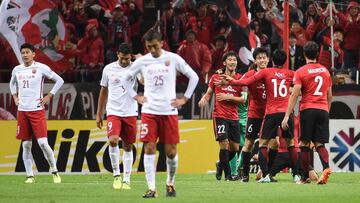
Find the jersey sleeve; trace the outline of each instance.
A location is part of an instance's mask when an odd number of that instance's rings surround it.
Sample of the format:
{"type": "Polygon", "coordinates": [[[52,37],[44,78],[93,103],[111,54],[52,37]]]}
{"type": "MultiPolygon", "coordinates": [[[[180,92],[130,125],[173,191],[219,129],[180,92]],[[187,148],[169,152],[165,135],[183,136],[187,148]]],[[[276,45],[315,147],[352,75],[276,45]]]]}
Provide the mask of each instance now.
{"type": "Polygon", "coordinates": [[[301,73],[299,70],[295,72],[293,79],[293,85],[302,85],[301,77],[301,73]]]}
{"type": "Polygon", "coordinates": [[[188,72],[193,71],[193,70],[186,62],[183,58],[178,55],[173,55],[175,56],[174,58],[176,62],[176,70],[183,74],[183,75],[187,75],[188,72]]]}
{"type": "Polygon", "coordinates": [[[41,69],[44,76],[45,74],[45,77],[49,79],[53,79],[55,74],[56,74],[56,73],[52,71],[50,67],[44,64],[42,64],[41,69]]]}
{"type": "Polygon", "coordinates": [[[12,72],[12,73],[9,85],[12,96],[13,95],[17,93],[17,89],[16,84],[17,86],[16,71],[15,72],[16,68],[14,68],[12,72]]]}
{"type": "Polygon", "coordinates": [[[214,80],[216,79],[217,75],[218,74],[216,74],[212,75],[212,77],[210,79],[208,86],[209,87],[214,90],[215,88],[214,80]]]}
{"type": "Polygon", "coordinates": [[[100,83],[101,86],[106,87],[108,86],[108,82],[109,80],[107,74],[107,67],[105,67],[103,71],[102,76],[100,83]]]}
{"type": "Polygon", "coordinates": [[[133,62],[131,65],[131,66],[128,70],[127,72],[126,70],[127,79],[135,78],[137,74],[141,71],[142,65],[143,67],[142,57],[146,57],[144,56],[141,57],[133,62]]]}

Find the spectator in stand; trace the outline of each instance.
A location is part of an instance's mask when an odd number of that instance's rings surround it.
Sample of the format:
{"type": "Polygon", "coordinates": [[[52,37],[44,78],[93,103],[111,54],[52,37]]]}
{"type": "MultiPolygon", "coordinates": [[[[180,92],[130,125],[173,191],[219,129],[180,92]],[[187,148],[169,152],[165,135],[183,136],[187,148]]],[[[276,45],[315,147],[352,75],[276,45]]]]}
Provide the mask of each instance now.
{"type": "Polygon", "coordinates": [[[69,8],[72,8],[72,10],[68,11],[68,13],[66,17],[66,21],[73,24],[76,28],[76,30],[79,36],[83,36],[87,33],[85,33],[85,29],[87,24],[88,18],[89,20],[88,15],[85,11],[85,4],[84,2],[75,0],[74,2],[74,6],[69,8]]]}
{"type": "Polygon", "coordinates": [[[209,16],[207,16],[207,6],[205,2],[203,1],[199,1],[196,6],[196,16],[191,16],[186,25],[187,30],[191,29],[192,30],[197,34],[197,39],[202,43],[209,47],[212,39],[213,27],[213,19],[209,16]]]}
{"type": "Polygon", "coordinates": [[[165,4],[163,8],[163,13],[161,21],[161,28],[164,40],[165,41],[166,41],[170,48],[170,51],[176,53],[176,52],[180,45],[180,42],[185,38],[184,33],[185,35],[185,24],[179,14],[175,13],[173,7],[169,4],[165,4]]]}
{"type": "Polygon", "coordinates": [[[128,19],[124,14],[123,8],[119,5],[117,5],[114,9],[112,13],[112,18],[107,28],[107,34],[108,34],[106,42],[106,48],[107,46],[106,55],[106,62],[109,63],[113,62],[117,60],[117,50],[118,50],[121,43],[126,42],[130,42],[130,37],[131,33],[128,19]]]}
{"type": "Polygon", "coordinates": [[[255,19],[258,23],[259,21],[259,25],[263,34],[265,34],[269,40],[271,39],[272,35],[272,26],[271,21],[267,20],[265,17],[265,10],[262,6],[258,6],[254,8],[254,12],[255,16],[254,21],[255,19]]]}
{"type": "Polygon", "coordinates": [[[85,74],[82,80],[89,81],[95,81],[100,79],[101,74],[101,70],[104,64],[104,43],[98,32],[98,23],[96,19],[90,19],[86,28],[86,36],[79,40],[77,47],[79,51],[79,64],[81,68],[85,69],[85,74]]]}
{"type": "MultiPolygon", "coordinates": [[[[199,77],[199,82],[202,83],[208,82],[207,79],[211,79],[210,78],[211,75],[208,75],[212,65],[212,62],[211,53],[208,47],[204,44],[198,41],[196,37],[196,33],[192,30],[188,30],[186,33],[186,40],[183,41],[177,52],[194,70],[198,75],[199,77]]],[[[178,79],[183,82],[182,78],[178,79]]]]}
{"type": "MultiPolygon", "coordinates": [[[[261,0],[261,4],[262,6],[266,11],[266,16],[267,20],[271,21],[271,19],[269,16],[269,14],[273,15],[282,22],[284,18],[282,14],[279,10],[278,8],[277,1],[275,0],[261,0]]],[[[277,32],[276,31],[274,26],[271,26],[272,30],[272,34],[269,38],[271,42],[271,50],[272,52],[276,50],[275,49],[279,48],[280,42],[281,42],[281,38],[277,32]]]]}
{"type": "Polygon", "coordinates": [[[304,16],[303,27],[307,27],[310,23],[315,22],[315,23],[319,22],[320,17],[322,10],[321,12],[321,7],[318,6],[316,2],[309,4],[304,16]]]}
{"type": "Polygon", "coordinates": [[[267,35],[263,33],[262,28],[261,26],[260,28],[260,22],[256,19],[255,19],[250,22],[250,26],[251,30],[253,30],[259,41],[257,48],[258,47],[262,47],[266,49],[270,54],[270,41],[267,35]]]}
{"type": "Polygon", "coordinates": [[[351,71],[352,79],[355,79],[356,75],[356,71],[359,67],[358,68],[359,55],[360,39],[359,35],[360,31],[360,21],[359,4],[356,2],[350,2],[347,8],[347,14],[348,20],[344,28],[344,50],[345,48],[344,57],[344,68],[346,69],[350,69],[351,71]]]}
{"type": "Polygon", "coordinates": [[[212,70],[208,71],[212,74],[214,71],[223,67],[223,55],[230,50],[228,50],[228,45],[226,39],[223,35],[220,35],[215,38],[215,45],[212,45],[211,53],[212,63],[212,70]]]}
{"type": "Polygon", "coordinates": [[[331,54],[331,38],[325,35],[325,33],[329,32],[330,27],[331,25],[335,26],[335,20],[329,20],[328,23],[328,27],[322,30],[317,34],[316,38],[320,45],[320,50],[318,62],[324,66],[331,72],[332,72],[336,69],[340,69],[343,61],[344,55],[342,47],[343,37],[343,32],[342,30],[338,28],[334,29],[334,58],[335,56],[334,63],[334,67],[332,67],[331,54]]]}
{"type": "Polygon", "coordinates": [[[288,61],[289,63],[289,69],[296,71],[298,68],[304,65],[305,65],[305,58],[304,58],[302,46],[297,45],[297,39],[295,35],[294,34],[290,34],[289,39],[289,54],[290,56],[288,61]]]}
{"type": "Polygon", "coordinates": [[[297,6],[294,1],[290,1],[289,4],[289,18],[291,22],[295,21],[299,21],[302,24],[304,20],[304,16],[301,10],[297,8],[297,6]]]}

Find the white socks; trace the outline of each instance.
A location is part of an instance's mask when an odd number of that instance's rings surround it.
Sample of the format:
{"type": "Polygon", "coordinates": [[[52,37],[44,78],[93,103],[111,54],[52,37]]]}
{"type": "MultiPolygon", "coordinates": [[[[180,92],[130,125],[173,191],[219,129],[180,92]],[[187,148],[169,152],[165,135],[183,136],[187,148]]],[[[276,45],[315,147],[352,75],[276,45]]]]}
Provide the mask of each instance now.
{"type": "Polygon", "coordinates": [[[34,176],[32,168],[32,155],[31,150],[32,146],[32,142],[31,140],[29,141],[23,141],[22,143],[23,151],[22,156],[24,164],[27,177],[32,176],[34,176]]]}
{"type": "Polygon", "coordinates": [[[176,170],[177,172],[178,162],[178,155],[177,155],[172,159],[168,158],[168,157],[166,158],[167,168],[167,185],[174,185],[176,170]]]}
{"type": "Polygon", "coordinates": [[[48,141],[46,137],[42,138],[36,139],[44,155],[50,166],[51,172],[58,172],[55,159],[53,150],[51,148],[48,143],[48,141]]]}
{"type": "Polygon", "coordinates": [[[123,181],[128,182],[130,182],[130,177],[132,169],[133,159],[133,155],[132,151],[128,152],[124,150],[123,153],[123,157],[122,162],[123,160],[124,177],[123,181]]]}
{"type": "Polygon", "coordinates": [[[144,154],[144,166],[146,179],[148,184],[148,188],[153,191],[157,190],[156,189],[155,184],[155,175],[156,171],[155,158],[155,154],[144,154]]]}
{"type": "Polygon", "coordinates": [[[113,147],[109,145],[109,154],[110,158],[113,171],[114,176],[118,176],[120,175],[119,160],[120,154],[119,156],[120,152],[120,151],[118,146],[113,147]]]}

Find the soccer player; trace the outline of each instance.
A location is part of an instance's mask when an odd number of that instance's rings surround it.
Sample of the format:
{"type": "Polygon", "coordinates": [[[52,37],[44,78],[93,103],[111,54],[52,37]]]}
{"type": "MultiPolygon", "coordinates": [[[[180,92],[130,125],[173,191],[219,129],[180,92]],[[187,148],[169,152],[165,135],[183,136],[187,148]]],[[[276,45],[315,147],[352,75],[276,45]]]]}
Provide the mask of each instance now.
{"type": "Polygon", "coordinates": [[[332,83],[330,74],[324,66],[316,62],[319,46],[314,42],[309,42],[304,45],[304,53],[306,61],[306,65],[303,66],[295,72],[294,81],[294,87],[289,102],[285,116],[282,123],[282,128],[287,130],[288,126],[287,125],[290,115],[294,108],[297,99],[300,94],[303,96],[300,102],[300,126],[301,132],[300,137],[301,163],[301,167],[304,173],[304,177],[302,177],[302,183],[310,183],[308,176],[310,157],[310,143],[313,142],[320,157],[321,162],[323,166],[323,170],[322,174],[318,180],[317,184],[326,184],[331,174],[331,170],[329,167],[329,157],[327,149],[325,147],[325,143],[328,143],[329,139],[329,111],[331,106],[332,94],[332,83]]]}
{"type": "MultiPolygon", "coordinates": [[[[262,81],[264,82],[267,94],[265,115],[260,139],[259,156],[259,163],[263,176],[258,182],[261,183],[266,183],[272,181],[268,173],[268,165],[269,161],[268,146],[270,140],[275,139],[277,135],[277,131],[280,126],[285,114],[289,96],[289,91],[293,76],[293,71],[285,69],[283,67],[287,57],[285,52],[281,50],[275,50],[272,57],[275,68],[268,68],[258,72],[258,73],[247,79],[235,80],[229,76],[223,75],[230,82],[224,82],[224,80],[219,80],[219,83],[237,85],[246,85],[251,84],[257,81],[262,81]]],[[[298,158],[298,154],[294,146],[293,129],[293,117],[291,117],[289,121],[290,125],[290,129],[282,131],[282,136],[285,138],[287,147],[290,155],[292,168],[295,168],[298,158]]]]}
{"type": "Polygon", "coordinates": [[[26,183],[35,183],[34,174],[32,168],[32,155],[31,151],[32,145],[32,137],[36,138],[39,145],[50,167],[50,170],[53,176],[53,183],[61,183],[61,179],[58,173],[54,153],[48,143],[47,136],[46,114],[44,105],[52,98],[64,83],[63,79],[49,68],[47,65],[34,61],[35,53],[35,49],[33,45],[26,43],[20,47],[21,56],[24,63],[17,66],[13,69],[11,79],[9,84],[11,93],[15,103],[18,107],[18,113],[17,118],[18,122],[17,127],[17,134],[16,138],[22,141],[23,152],[22,156],[27,176],[25,182],[26,183]],[[55,84],[49,93],[43,98],[43,85],[45,77],[54,81],[55,81],[55,84]]]}
{"type": "Polygon", "coordinates": [[[155,181],[156,166],[155,161],[156,143],[159,137],[159,142],[165,145],[165,151],[167,158],[167,167],[166,196],[171,197],[176,197],[176,192],[174,186],[175,176],[178,165],[177,146],[179,142],[178,115],[178,108],[185,104],[192,95],[198,81],[198,76],[186,62],[181,57],[176,54],[162,50],[163,43],[161,34],[154,30],[150,30],[144,37],[145,41],[145,45],[149,53],[137,59],[126,74],[124,79],[130,79],[140,72],[142,73],[144,80],[144,96],[139,95],[130,87],[126,85],[126,90],[130,93],[131,97],[135,98],[142,106],[140,138],[144,145],[145,154],[144,155],[144,164],[145,174],[149,190],[142,196],[145,198],[153,198],[157,196],[155,181]],[[176,75],[177,71],[189,78],[188,87],[183,97],[176,98],[176,75]]]}
{"type": "MultiPolygon", "coordinates": [[[[231,171],[229,161],[233,159],[239,150],[240,134],[240,126],[238,120],[238,104],[244,102],[244,100],[241,96],[241,87],[239,87],[228,85],[215,87],[214,80],[219,79],[219,74],[215,74],[210,78],[209,86],[206,92],[198,103],[199,107],[204,107],[215,92],[216,97],[213,115],[214,119],[214,132],[216,140],[219,142],[220,149],[219,156],[220,162],[217,162],[216,169],[217,167],[216,178],[220,181],[223,170],[225,174],[225,180],[232,180],[231,171]]],[[[235,72],[237,65],[237,53],[231,51],[224,54],[222,61],[223,60],[224,69],[222,70],[223,74],[239,79],[242,75],[235,72]]]]}
{"type": "Polygon", "coordinates": [[[96,119],[97,126],[101,129],[103,125],[103,110],[106,103],[107,123],[107,131],[109,142],[109,154],[113,171],[114,178],[113,185],[113,189],[131,189],[130,184],[130,177],[132,168],[133,160],[132,146],[136,139],[136,134],[137,130],[136,126],[138,111],[138,106],[136,100],[133,99],[124,88],[124,83],[128,83],[132,88],[136,88],[136,78],[131,78],[131,80],[124,80],[125,75],[124,72],[128,70],[131,65],[132,50],[130,45],[126,43],[122,43],[117,52],[118,60],[105,66],[100,84],[101,88],[98,100],[98,105],[96,119]],[[122,141],[122,147],[124,151],[122,159],[123,163],[124,172],[122,181],[119,165],[120,153],[118,144],[120,137],[122,141]]]}
{"type": "MultiPolygon", "coordinates": [[[[245,144],[242,149],[243,163],[243,176],[241,180],[243,182],[249,182],[250,161],[252,157],[252,149],[255,141],[259,136],[259,134],[265,110],[266,93],[264,84],[260,81],[253,84],[249,85],[248,84],[249,98],[248,115],[246,131],[245,144]]],[[[253,54],[255,60],[249,71],[242,76],[242,78],[247,78],[266,68],[268,64],[269,60],[268,54],[266,50],[262,48],[256,48],[253,54]]]]}

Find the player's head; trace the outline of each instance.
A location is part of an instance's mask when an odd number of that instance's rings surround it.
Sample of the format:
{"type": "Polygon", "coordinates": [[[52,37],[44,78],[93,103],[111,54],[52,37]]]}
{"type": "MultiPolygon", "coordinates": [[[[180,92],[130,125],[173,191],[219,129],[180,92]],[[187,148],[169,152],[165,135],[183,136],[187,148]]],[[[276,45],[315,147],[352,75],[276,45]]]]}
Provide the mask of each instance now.
{"type": "Polygon", "coordinates": [[[254,62],[258,68],[263,69],[267,67],[269,60],[269,56],[267,50],[261,47],[257,48],[256,48],[253,53],[254,62]]]}
{"type": "Polygon", "coordinates": [[[130,64],[131,60],[132,49],[130,44],[126,43],[121,43],[117,52],[118,59],[120,64],[122,67],[126,67],[130,64]]]}
{"type": "Polygon", "coordinates": [[[23,43],[25,44],[21,45],[20,50],[22,59],[25,64],[32,63],[33,60],[35,56],[35,49],[33,45],[28,43],[23,43]]]}
{"type": "Polygon", "coordinates": [[[286,52],[280,49],[276,49],[273,53],[272,58],[273,64],[278,67],[281,67],[285,64],[287,57],[286,52]]]}
{"type": "Polygon", "coordinates": [[[145,41],[145,45],[146,49],[150,52],[152,56],[156,58],[160,56],[161,54],[161,50],[163,45],[162,36],[157,30],[153,29],[149,30],[144,37],[145,41]]]}
{"type": "Polygon", "coordinates": [[[310,41],[306,43],[303,48],[304,55],[306,59],[311,60],[316,60],[319,52],[319,48],[318,44],[312,41],[310,41]]]}
{"type": "Polygon", "coordinates": [[[222,59],[225,70],[231,71],[229,72],[235,71],[236,67],[237,67],[238,59],[238,55],[233,51],[229,51],[224,54],[222,59]]]}

